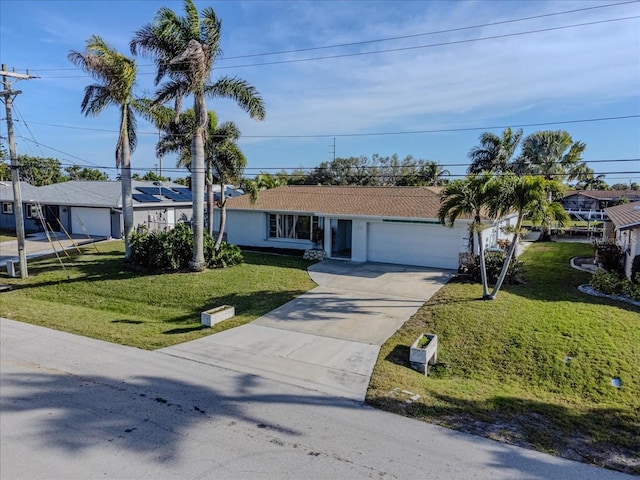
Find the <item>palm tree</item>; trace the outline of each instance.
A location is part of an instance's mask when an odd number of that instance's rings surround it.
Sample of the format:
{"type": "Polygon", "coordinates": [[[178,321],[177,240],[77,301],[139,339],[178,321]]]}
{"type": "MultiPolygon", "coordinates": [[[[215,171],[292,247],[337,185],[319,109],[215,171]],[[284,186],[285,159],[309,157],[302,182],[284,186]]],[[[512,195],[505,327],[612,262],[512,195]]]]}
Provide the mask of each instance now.
{"type": "MultiPolygon", "coordinates": [[[[218,250],[224,233],[225,217],[226,211],[224,193],[224,184],[238,180],[246,164],[246,159],[235,143],[240,138],[240,130],[234,122],[225,122],[218,126],[215,113],[210,111],[208,117],[205,146],[205,179],[208,221],[208,233],[213,236],[213,223],[214,201],[213,186],[214,182],[220,183],[221,198],[217,205],[221,210],[221,225],[215,249],[218,250]]],[[[185,167],[191,171],[191,139],[195,130],[195,114],[193,110],[189,109],[179,115],[177,122],[170,122],[164,127],[166,132],[159,141],[156,150],[159,155],[164,155],[168,153],[178,153],[177,167],[185,167]]]]}
{"type": "Polygon", "coordinates": [[[529,216],[533,218],[540,218],[551,203],[548,198],[559,194],[562,190],[562,186],[559,182],[552,180],[547,180],[540,176],[520,176],[512,173],[494,177],[487,186],[487,206],[491,216],[500,217],[509,212],[517,212],[517,219],[512,241],[507,251],[501,272],[488,299],[494,299],[503,284],[516,248],[522,227],[522,222],[525,216],[529,216]]]}
{"type": "MultiPolygon", "coordinates": [[[[555,131],[540,131],[529,135],[524,139],[521,153],[512,166],[514,172],[520,175],[539,175],[548,180],[555,180],[561,182],[575,179],[584,174],[587,168],[581,157],[587,145],[579,141],[574,142],[568,132],[561,130],[555,131]]],[[[551,236],[547,225],[543,224],[541,230],[540,241],[551,241],[551,236]]],[[[552,203],[554,199],[550,190],[547,199],[547,203],[552,203]]]]}
{"type": "Polygon", "coordinates": [[[206,266],[203,247],[203,237],[205,169],[205,141],[207,122],[206,96],[232,98],[253,118],[261,120],[266,116],[263,102],[255,88],[245,81],[234,77],[222,77],[210,84],[211,71],[215,61],[221,54],[220,44],[221,24],[213,9],[209,7],[203,9],[200,16],[192,0],[184,0],[185,16],[180,17],[164,6],[157,11],[155,19],[136,33],[130,45],[132,53],[139,53],[153,57],[157,66],[156,86],[166,77],[167,81],[156,91],[156,103],[164,103],[173,99],[176,103],[176,116],[180,111],[182,99],[186,95],[193,96],[195,119],[195,131],[192,138],[191,153],[192,190],[194,199],[192,224],[194,239],[194,250],[190,268],[196,271],[203,270],[206,266]]]}
{"type": "Polygon", "coordinates": [[[468,154],[471,164],[467,172],[474,175],[485,171],[495,173],[501,173],[509,170],[509,165],[522,137],[523,132],[521,128],[515,132],[508,128],[504,130],[501,137],[490,132],[485,132],[480,135],[480,145],[472,148],[468,154]]]}
{"type": "Polygon", "coordinates": [[[481,175],[470,175],[463,179],[454,180],[445,187],[441,195],[441,206],[439,210],[439,219],[449,227],[453,227],[457,219],[464,216],[471,216],[473,219],[471,224],[469,241],[471,253],[474,253],[474,235],[476,235],[479,255],[481,279],[483,291],[483,299],[489,297],[488,290],[485,262],[484,243],[482,239],[482,214],[488,201],[487,192],[487,186],[492,178],[490,174],[486,173],[481,175]]]}
{"type": "Polygon", "coordinates": [[[241,177],[246,165],[246,159],[236,143],[240,135],[239,128],[232,122],[225,122],[216,129],[217,137],[217,141],[211,143],[212,172],[220,186],[220,198],[217,205],[220,210],[220,220],[218,236],[215,243],[214,247],[216,251],[220,248],[226,227],[226,196],[225,185],[231,182],[237,182],[241,177]]]}
{"type": "Polygon", "coordinates": [[[84,52],[72,51],[68,54],[68,59],[92,77],[98,82],[85,87],[85,94],[81,104],[81,111],[87,116],[95,116],[102,112],[108,105],[114,105],[120,109],[120,122],[118,139],[116,147],[116,167],[120,167],[124,226],[125,254],[125,260],[130,260],[132,255],[130,243],[130,239],[133,229],[133,210],[130,157],[136,146],[136,120],[133,109],[137,109],[136,101],[133,96],[133,90],[136,80],[137,67],[133,59],[127,57],[106,44],[101,37],[94,35],[86,41],[86,48],[84,52]]]}
{"type": "Polygon", "coordinates": [[[443,178],[450,175],[449,170],[442,168],[437,162],[433,161],[428,161],[421,167],[420,172],[423,179],[425,185],[430,186],[441,186],[447,183],[449,179],[443,178]]]}
{"type": "Polygon", "coordinates": [[[549,180],[556,180],[560,181],[573,180],[583,171],[583,164],[581,156],[587,146],[579,141],[574,142],[569,133],[563,130],[541,131],[528,135],[523,141],[521,154],[511,165],[511,170],[520,175],[540,175],[549,180]]]}

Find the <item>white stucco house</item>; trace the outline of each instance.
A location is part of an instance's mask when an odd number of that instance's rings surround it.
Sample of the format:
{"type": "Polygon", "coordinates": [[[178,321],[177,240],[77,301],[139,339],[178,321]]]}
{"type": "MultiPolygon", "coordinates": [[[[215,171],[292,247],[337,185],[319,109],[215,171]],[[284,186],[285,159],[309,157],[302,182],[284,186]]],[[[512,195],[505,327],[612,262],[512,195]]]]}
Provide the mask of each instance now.
{"type": "Polygon", "coordinates": [[[624,267],[626,276],[631,280],[632,266],[634,258],[640,254],[640,201],[619,205],[612,207],[606,208],[605,211],[613,225],[613,232],[610,238],[614,239],[615,243],[621,247],[624,253],[624,267]]]}
{"type": "MultiPolygon", "coordinates": [[[[451,229],[438,222],[441,187],[370,187],[348,186],[284,186],[261,191],[256,202],[252,204],[249,194],[229,199],[227,203],[227,223],[226,230],[228,242],[239,246],[269,249],[304,250],[316,247],[324,249],[328,258],[344,259],[359,262],[366,261],[454,269],[458,269],[460,254],[468,251],[470,219],[460,219],[451,229]]],[[[515,215],[498,221],[486,220],[489,225],[483,232],[483,239],[487,247],[495,246],[498,239],[509,238],[500,230],[508,224],[515,225],[515,215]]]]}

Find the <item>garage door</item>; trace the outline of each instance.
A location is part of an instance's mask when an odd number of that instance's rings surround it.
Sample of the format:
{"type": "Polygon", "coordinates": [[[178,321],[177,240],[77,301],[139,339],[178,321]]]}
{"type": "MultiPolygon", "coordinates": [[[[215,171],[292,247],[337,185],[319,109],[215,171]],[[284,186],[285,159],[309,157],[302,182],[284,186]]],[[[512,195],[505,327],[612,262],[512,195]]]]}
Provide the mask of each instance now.
{"type": "Polygon", "coordinates": [[[367,261],[452,269],[458,269],[459,256],[464,240],[463,233],[458,229],[452,229],[438,225],[408,224],[391,222],[387,223],[368,223],[367,261]]]}
{"type": "Polygon", "coordinates": [[[88,234],[94,236],[103,236],[107,237],[111,236],[111,218],[109,209],[101,208],[72,207],[71,212],[71,217],[72,233],[78,235],[84,235],[88,234]]]}

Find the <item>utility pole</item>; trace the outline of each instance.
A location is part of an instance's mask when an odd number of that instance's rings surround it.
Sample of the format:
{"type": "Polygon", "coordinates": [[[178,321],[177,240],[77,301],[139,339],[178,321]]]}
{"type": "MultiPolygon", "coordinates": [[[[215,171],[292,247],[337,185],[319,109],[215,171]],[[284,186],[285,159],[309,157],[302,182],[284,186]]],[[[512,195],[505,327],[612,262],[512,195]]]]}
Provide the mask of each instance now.
{"type": "Polygon", "coordinates": [[[22,92],[18,90],[12,90],[9,78],[24,79],[29,79],[34,78],[27,73],[26,75],[7,71],[6,65],[2,63],[2,69],[0,72],[3,78],[3,86],[4,90],[0,91],[0,97],[3,97],[6,110],[7,128],[13,189],[14,205],[14,213],[19,256],[20,272],[21,278],[26,279],[28,275],[25,244],[24,218],[20,184],[19,168],[15,145],[12,117],[12,102],[14,97],[22,92]]]}
{"type": "Polygon", "coordinates": [[[329,152],[333,154],[333,161],[335,161],[336,155],[336,140],[334,136],[333,140],[332,151],[329,152]]]}
{"type": "MultiPolygon", "coordinates": [[[[158,154],[159,164],[159,176],[162,177],[163,175],[163,164],[162,166],[163,157],[161,153],[158,154]]],[[[160,142],[161,138],[161,131],[159,127],[158,129],[158,142],[160,142]]]]}

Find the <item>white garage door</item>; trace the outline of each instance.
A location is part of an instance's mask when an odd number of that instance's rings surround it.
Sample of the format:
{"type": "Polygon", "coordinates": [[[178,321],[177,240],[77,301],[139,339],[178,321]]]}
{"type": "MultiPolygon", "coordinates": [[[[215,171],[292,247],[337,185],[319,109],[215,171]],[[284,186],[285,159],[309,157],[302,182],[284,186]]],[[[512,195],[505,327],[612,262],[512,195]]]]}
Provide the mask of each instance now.
{"type": "Polygon", "coordinates": [[[464,240],[464,233],[457,229],[453,229],[439,225],[409,224],[391,222],[387,223],[368,223],[367,261],[452,269],[458,269],[459,256],[464,240]]]}
{"type": "Polygon", "coordinates": [[[73,207],[71,208],[72,233],[78,235],[106,236],[107,237],[111,236],[111,218],[109,209],[101,208],[73,207]]]}

